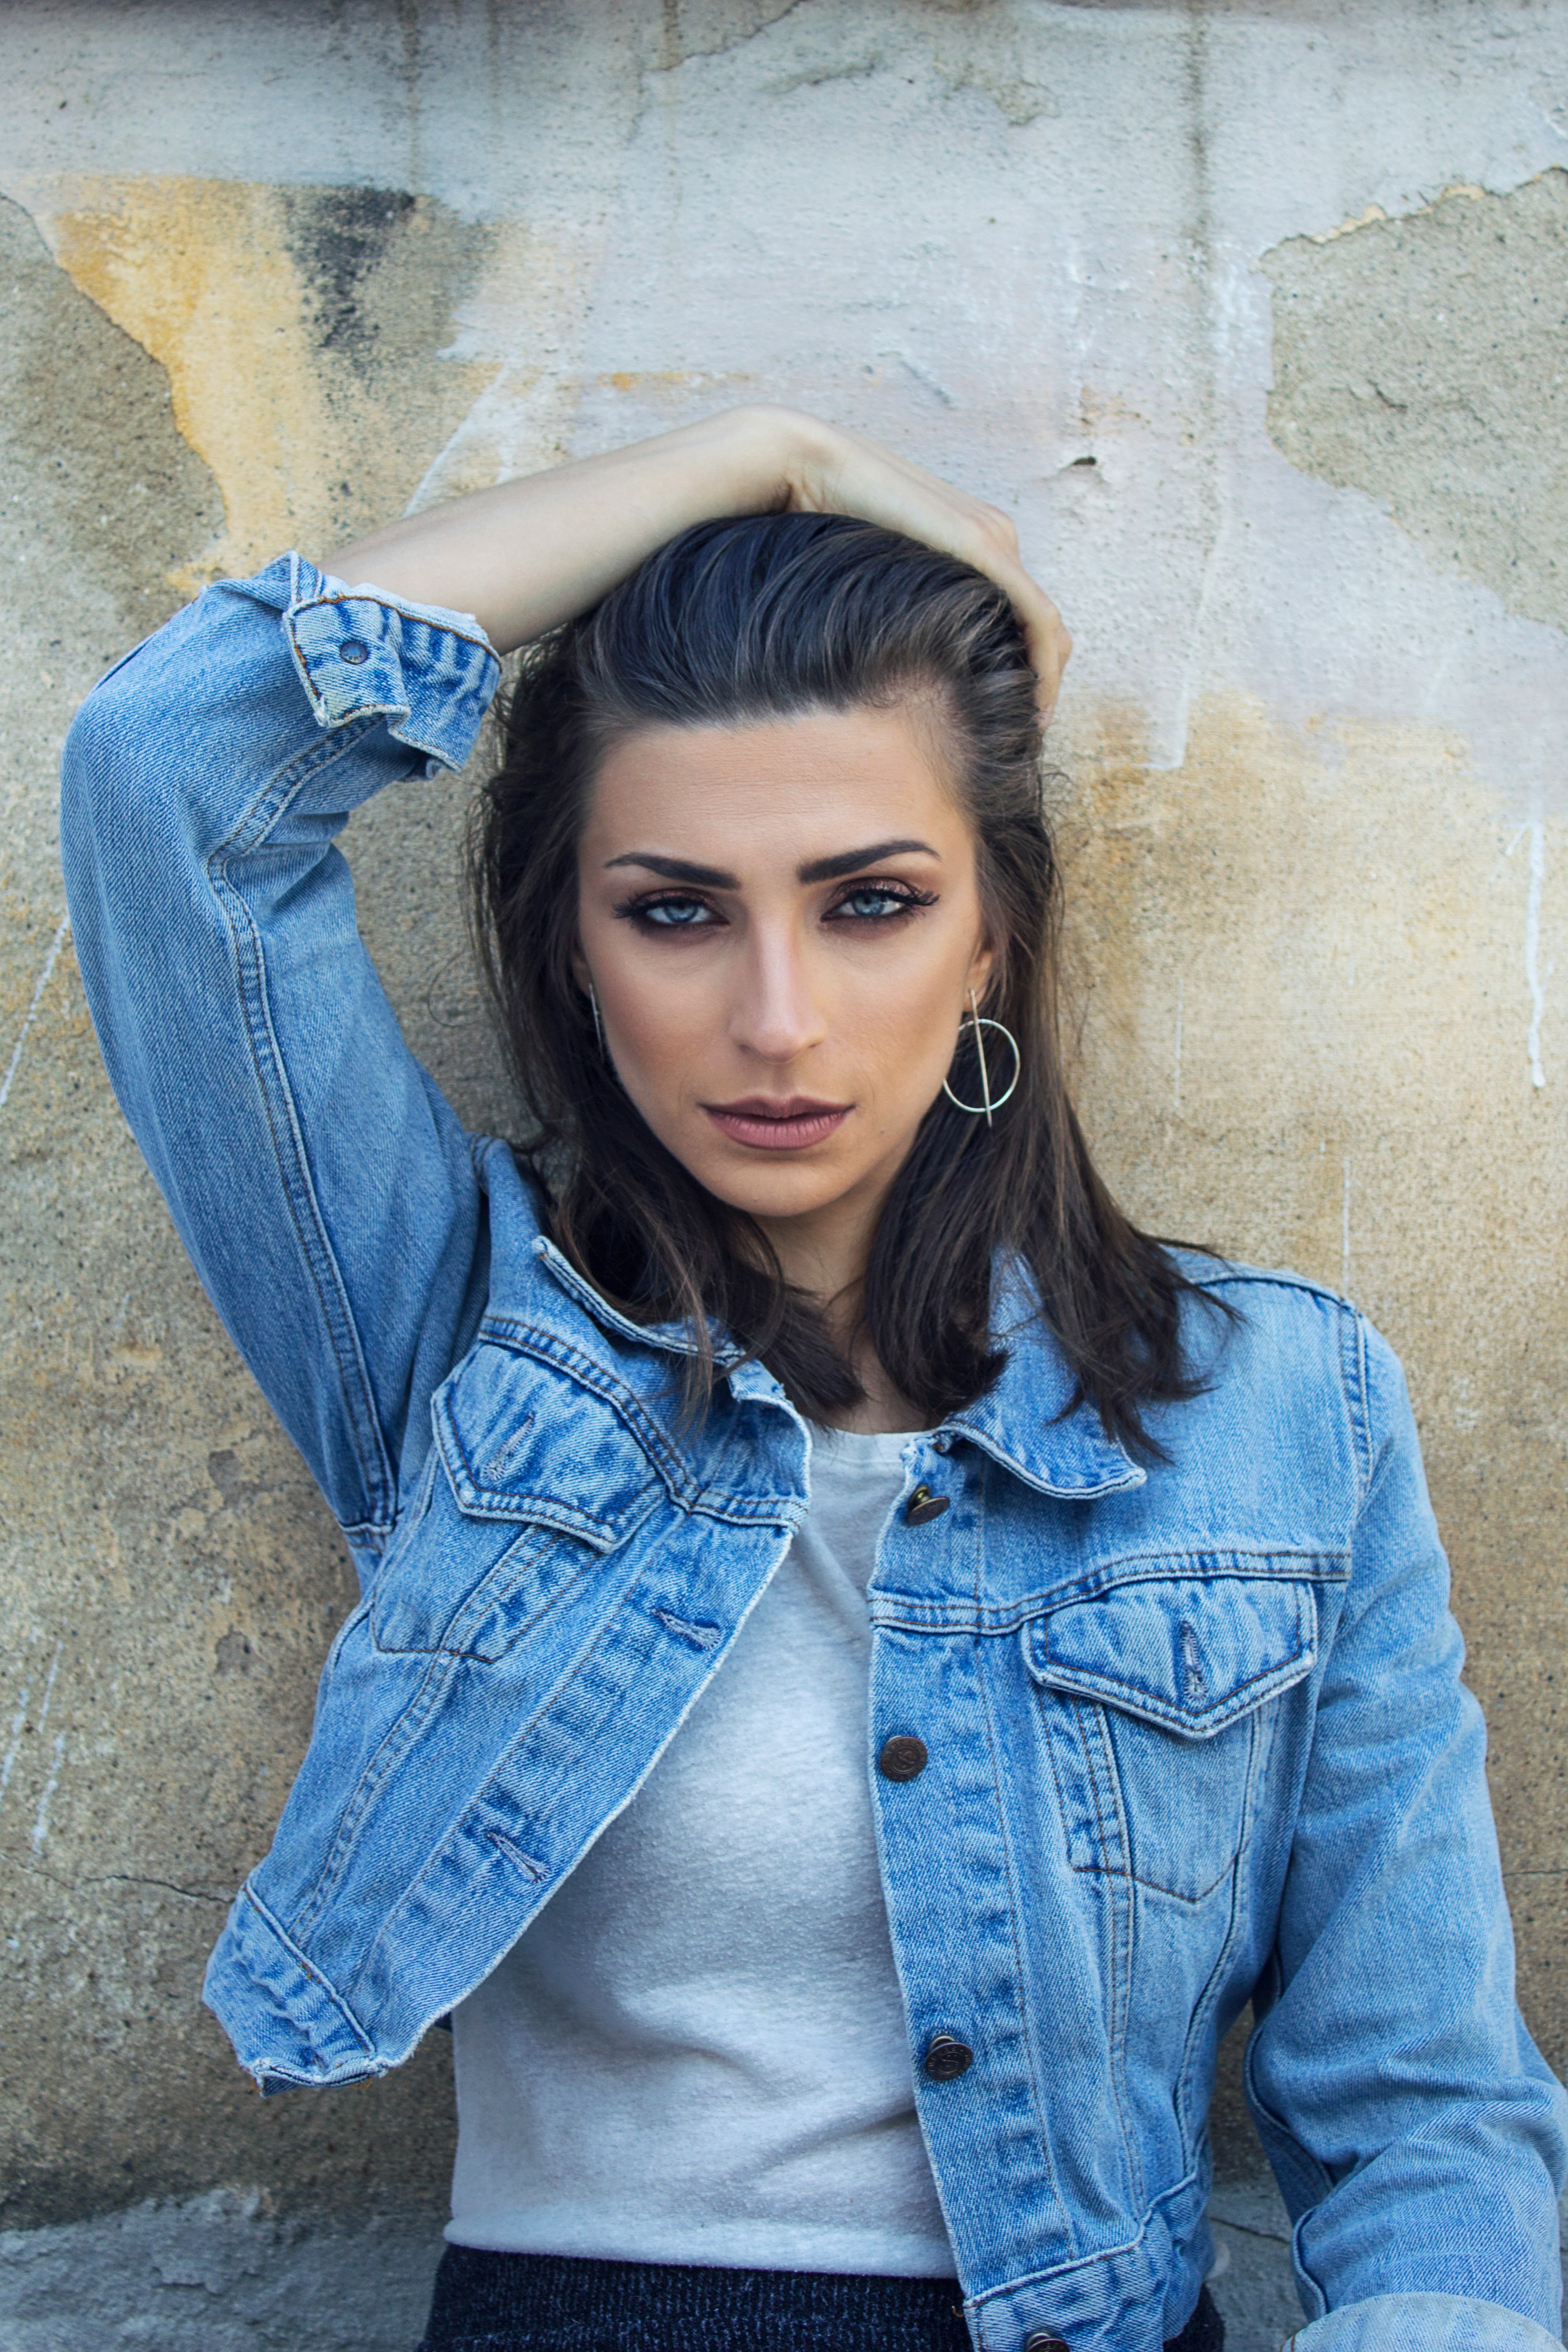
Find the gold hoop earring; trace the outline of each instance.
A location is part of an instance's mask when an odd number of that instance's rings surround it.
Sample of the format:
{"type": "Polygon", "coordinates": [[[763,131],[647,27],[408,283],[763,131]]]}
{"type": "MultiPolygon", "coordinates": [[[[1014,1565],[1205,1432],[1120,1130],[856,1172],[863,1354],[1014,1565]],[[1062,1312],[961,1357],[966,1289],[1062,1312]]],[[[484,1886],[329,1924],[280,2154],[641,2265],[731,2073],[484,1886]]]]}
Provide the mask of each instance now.
{"type": "Polygon", "coordinates": [[[944,1077],[942,1090],[956,1108],[969,1115],[984,1118],[988,1128],[994,1125],[994,1113],[1010,1100],[1023,1074],[1021,1052],[1016,1038],[1003,1023],[980,1015],[973,989],[968,991],[974,1045],[977,1055],[983,1101],[973,1106],[958,1097],[944,1077]],[[992,1094],[982,1032],[988,1028],[1005,1038],[1014,1055],[1015,1066],[1010,1083],[999,1096],[992,1094]]]}

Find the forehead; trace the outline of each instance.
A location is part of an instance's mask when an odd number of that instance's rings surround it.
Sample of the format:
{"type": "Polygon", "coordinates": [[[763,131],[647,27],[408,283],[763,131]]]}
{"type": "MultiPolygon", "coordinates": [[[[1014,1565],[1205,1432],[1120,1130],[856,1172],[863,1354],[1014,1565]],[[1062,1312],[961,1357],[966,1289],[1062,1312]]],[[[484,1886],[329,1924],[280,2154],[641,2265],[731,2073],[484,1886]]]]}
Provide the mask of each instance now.
{"type": "Polygon", "coordinates": [[[592,859],[637,845],[733,866],[747,856],[780,856],[793,863],[855,842],[917,833],[945,856],[957,854],[969,843],[969,824],[953,794],[937,717],[902,703],[889,709],[816,712],[738,726],[647,727],[621,739],[603,761],[590,801],[583,846],[592,859]]]}

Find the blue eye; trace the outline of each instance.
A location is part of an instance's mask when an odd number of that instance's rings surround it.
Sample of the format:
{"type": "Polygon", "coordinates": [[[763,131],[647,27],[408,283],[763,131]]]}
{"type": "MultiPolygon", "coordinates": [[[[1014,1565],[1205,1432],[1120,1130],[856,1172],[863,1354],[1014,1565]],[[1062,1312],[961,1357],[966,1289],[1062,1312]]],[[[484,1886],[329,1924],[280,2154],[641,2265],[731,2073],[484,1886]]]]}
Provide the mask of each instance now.
{"type": "Polygon", "coordinates": [[[858,886],[838,900],[832,910],[833,917],[862,921],[885,922],[905,917],[918,908],[935,903],[931,894],[868,883],[858,886]]]}
{"type": "Polygon", "coordinates": [[[638,902],[626,910],[637,921],[667,929],[704,928],[713,912],[702,900],[684,898],[667,898],[638,902]]]}

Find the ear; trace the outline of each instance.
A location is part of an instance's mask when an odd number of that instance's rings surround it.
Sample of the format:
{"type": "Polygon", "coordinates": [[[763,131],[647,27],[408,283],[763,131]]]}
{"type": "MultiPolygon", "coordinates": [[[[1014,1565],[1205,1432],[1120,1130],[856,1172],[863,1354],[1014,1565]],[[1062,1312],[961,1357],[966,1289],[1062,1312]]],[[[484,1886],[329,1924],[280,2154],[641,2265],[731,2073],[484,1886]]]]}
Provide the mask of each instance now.
{"type": "Polygon", "coordinates": [[[977,1003],[984,1005],[987,991],[995,974],[997,960],[993,947],[988,940],[982,940],[971,962],[965,982],[966,991],[972,991],[977,1003]]]}

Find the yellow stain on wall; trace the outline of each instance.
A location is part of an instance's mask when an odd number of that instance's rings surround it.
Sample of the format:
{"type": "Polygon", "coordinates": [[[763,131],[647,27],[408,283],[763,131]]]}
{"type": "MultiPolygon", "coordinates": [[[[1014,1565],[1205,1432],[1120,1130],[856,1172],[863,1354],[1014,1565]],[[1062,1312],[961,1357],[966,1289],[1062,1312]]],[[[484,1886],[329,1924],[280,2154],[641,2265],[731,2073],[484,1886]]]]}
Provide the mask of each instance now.
{"type": "Polygon", "coordinates": [[[226,521],[220,541],[171,577],[188,594],[212,577],[247,572],[289,545],[321,556],[337,541],[396,515],[495,371],[492,366],[442,359],[454,302],[475,275],[491,233],[461,222],[434,200],[354,190],[295,189],[184,177],[89,178],[56,185],[36,219],[56,257],[76,284],[167,371],[176,426],[217,478],[226,521]]]}

